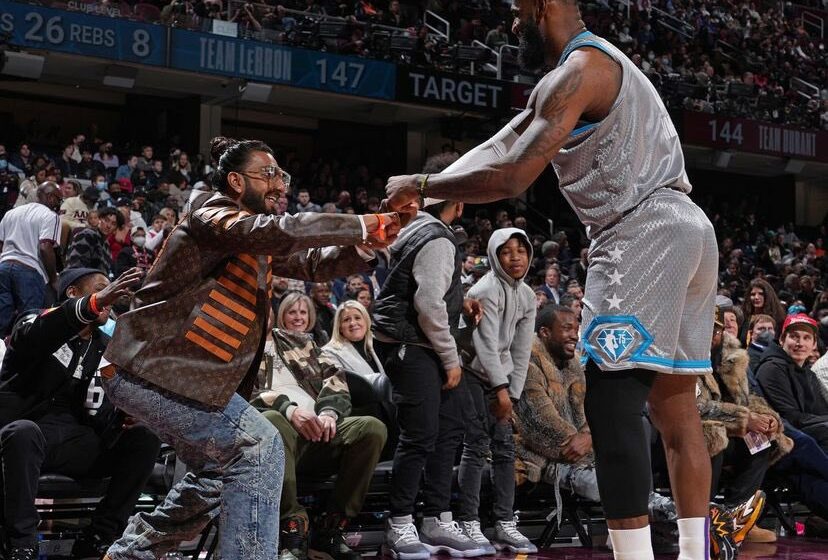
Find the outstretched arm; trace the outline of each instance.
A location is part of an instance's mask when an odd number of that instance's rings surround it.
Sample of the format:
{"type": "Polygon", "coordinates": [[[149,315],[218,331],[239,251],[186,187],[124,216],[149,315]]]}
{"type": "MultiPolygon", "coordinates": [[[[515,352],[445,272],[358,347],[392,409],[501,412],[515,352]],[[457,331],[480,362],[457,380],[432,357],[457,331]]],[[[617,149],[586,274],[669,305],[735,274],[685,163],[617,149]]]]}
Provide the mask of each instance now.
{"type": "MultiPolygon", "coordinates": [[[[485,161],[468,161],[469,165],[460,170],[460,160],[443,173],[429,177],[426,189],[426,196],[473,203],[484,203],[515,196],[525,191],[540,174],[566,142],[582,115],[605,113],[612,104],[620,88],[621,71],[617,64],[601,53],[578,51],[571,56],[565,64],[549,74],[538,84],[529,104],[529,113],[519,115],[510,125],[518,137],[504,155],[485,161]]],[[[390,208],[400,208],[417,198],[417,186],[422,182],[422,175],[390,177],[387,187],[390,208]]],[[[484,143],[480,148],[492,145],[494,138],[484,143]]]]}

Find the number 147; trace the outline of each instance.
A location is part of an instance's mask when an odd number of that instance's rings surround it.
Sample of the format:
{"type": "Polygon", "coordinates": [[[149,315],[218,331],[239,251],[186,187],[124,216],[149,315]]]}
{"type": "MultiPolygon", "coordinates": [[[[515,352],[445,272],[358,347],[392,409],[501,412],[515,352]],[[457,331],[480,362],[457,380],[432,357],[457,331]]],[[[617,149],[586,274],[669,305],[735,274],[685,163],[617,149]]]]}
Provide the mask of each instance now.
{"type": "Polygon", "coordinates": [[[329,81],[333,82],[344,88],[356,89],[358,87],[364,72],[364,64],[352,62],[339,62],[329,68],[333,71],[329,72],[328,60],[323,58],[316,61],[320,69],[320,83],[324,85],[329,81]]]}

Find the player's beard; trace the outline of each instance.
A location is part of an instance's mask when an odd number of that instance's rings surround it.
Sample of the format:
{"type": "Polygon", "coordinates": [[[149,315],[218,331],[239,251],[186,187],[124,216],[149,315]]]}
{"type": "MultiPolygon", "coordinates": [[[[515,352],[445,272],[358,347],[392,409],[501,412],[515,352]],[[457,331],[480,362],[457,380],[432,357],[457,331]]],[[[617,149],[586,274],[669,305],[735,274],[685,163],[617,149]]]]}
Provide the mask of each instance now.
{"type": "Polygon", "coordinates": [[[526,70],[531,71],[536,71],[541,69],[546,63],[545,56],[546,52],[545,45],[545,41],[538,26],[533,22],[525,22],[519,38],[519,53],[518,60],[521,67],[526,70]]]}
{"type": "Polygon", "coordinates": [[[257,214],[270,214],[270,213],[263,195],[261,195],[252,190],[249,185],[246,177],[244,177],[245,189],[244,193],[241,195],[240,202],[243,207],[257,214]]]}

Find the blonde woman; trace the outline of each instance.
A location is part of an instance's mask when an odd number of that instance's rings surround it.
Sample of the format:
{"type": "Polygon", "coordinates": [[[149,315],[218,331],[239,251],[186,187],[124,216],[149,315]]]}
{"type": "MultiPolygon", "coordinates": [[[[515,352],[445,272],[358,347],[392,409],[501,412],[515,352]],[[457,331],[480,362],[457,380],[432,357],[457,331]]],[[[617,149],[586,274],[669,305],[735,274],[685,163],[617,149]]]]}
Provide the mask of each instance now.
{"type": "Polygon", "coordinates": [[[333,556],[350,552],[342,536],[348,521],[360,512],[374,471],[387,437],[386,427],[379,419],[368,416],[353,416],[350,393],[344,370],[329,358],[325,357],[310,333],[315,323],[314,306],[309,297],[300,292],[289,292],[283,298],[276,317],[277,328],[273,329],[273,345],[264,360],[265,366],[259,377],[259,394],[252,402],[280,432],[285,446],[285,474],[280,506],[281,528],[279,541],[281,558],[306,558],[308,547],[317,552],[333,556]],[[328,513],[311,534],[313,540],[308,544],[308,512],[297,500],[297,471],[306,475],[337,476],[334,493],[328,505],[328,513]]]}
{"type": "Polygon", "coordinates": [[[336,362],[341,368],[363,377],[372,382],[379,376],[384,375],[384,370],[380,360],[374,351],[371,330],[371,318],[365,306],[356,300],[350,300],[343,303],[337,310],[334,318],[331,341],[323,347],[323,354],[336,362]]]}

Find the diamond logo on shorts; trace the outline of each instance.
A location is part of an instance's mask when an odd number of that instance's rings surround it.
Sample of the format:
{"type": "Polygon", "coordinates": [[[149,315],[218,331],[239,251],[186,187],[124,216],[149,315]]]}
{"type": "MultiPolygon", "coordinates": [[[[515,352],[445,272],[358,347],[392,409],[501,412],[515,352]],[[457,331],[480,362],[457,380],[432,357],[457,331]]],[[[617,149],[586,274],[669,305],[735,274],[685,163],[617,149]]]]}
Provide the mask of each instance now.
{"type": "Polygon", "coordinates": [[[634,341],[634,336],[630,332],[628,328],[603,328],[596,334],[596,342],[604,353],[611,358],[611,361],[616,362],[624,356],[634,341]]]}
{"type": "Polygon", "coordinates": [[[635,316],[623,315],[595,317],[584,332],[583,341],[584,352],[598,364],[620,364],[641,355],[652,343],[652,337],[635,316]]]}

